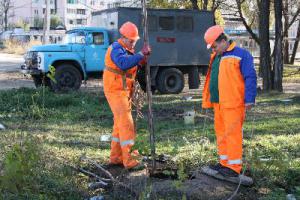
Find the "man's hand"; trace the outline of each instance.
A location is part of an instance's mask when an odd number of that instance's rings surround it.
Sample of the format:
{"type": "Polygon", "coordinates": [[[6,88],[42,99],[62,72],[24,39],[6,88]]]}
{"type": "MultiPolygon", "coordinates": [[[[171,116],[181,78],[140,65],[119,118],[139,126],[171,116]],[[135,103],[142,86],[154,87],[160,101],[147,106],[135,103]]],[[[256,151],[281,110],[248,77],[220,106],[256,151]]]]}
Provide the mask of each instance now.
{"type": "Polygon", "coordinates": [[[144,66],[147,64],[147,56],[143,56],[145,57],[139,62],[139,66],[143,67],[144,66]]]}
{"type": "Polygon", "coordinates": [[[144,44],[144,45],[141,51],[144,56],[150,55],[151,51],[151,47],[147,44],[144,44]]]}
{"type": "Polygon", "coordinates": [[[253,103],[246,103],[245,106],[246,110],[251,110],[254,105],[253,103]]]}

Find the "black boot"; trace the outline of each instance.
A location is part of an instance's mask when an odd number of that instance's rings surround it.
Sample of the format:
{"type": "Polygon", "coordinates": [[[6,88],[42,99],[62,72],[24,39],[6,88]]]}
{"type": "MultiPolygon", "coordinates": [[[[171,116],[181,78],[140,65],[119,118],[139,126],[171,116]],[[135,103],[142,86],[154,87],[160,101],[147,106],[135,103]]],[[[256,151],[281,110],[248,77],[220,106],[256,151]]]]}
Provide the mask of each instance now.
{"type": "Polygon", "coordinates": [[[238,177],[239,175],[238,173],[231,169],[227,167],[223,167],[219,169],[218,172],[225,177],[238,177]]]}
{"type": "Polygon", "coordinates": [[[215,164],[213,164],[209,165],[209,168],[216,171],[220,171],[218,170],[224,167],[224,166],[219,163],[215,164]]]}

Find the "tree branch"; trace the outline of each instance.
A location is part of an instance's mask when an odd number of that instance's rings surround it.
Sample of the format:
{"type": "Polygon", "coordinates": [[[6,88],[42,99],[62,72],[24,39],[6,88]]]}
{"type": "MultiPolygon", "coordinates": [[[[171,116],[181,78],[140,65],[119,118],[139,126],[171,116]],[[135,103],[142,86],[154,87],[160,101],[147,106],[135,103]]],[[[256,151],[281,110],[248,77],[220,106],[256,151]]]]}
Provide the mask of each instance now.
{"type": "Polygon", "coordinates": [[[260,45],[260,41],[258,37],[253,31],[249,25],[248,25],[244,16],[243,15],[241,5],[244,1],[236,0],[238,11],[240,19],[241,17],[242,22],[246,29],[258,45],[260,45]]]}

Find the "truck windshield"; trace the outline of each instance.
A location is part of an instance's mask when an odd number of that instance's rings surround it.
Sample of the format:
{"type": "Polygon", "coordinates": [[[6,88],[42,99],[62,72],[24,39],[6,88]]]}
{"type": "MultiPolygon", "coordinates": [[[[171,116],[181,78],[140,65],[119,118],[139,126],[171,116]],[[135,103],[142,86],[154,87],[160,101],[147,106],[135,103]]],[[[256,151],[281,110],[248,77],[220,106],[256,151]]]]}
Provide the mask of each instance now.
{"type": "Polygon", "coordinates": [[[77,43],[78,44],[84,44],[85,42],[85,34],[82,32],[69,32],[71,33],[67,33],[65,38],[64,39],[64,43],[67,44],[77,43]]]}

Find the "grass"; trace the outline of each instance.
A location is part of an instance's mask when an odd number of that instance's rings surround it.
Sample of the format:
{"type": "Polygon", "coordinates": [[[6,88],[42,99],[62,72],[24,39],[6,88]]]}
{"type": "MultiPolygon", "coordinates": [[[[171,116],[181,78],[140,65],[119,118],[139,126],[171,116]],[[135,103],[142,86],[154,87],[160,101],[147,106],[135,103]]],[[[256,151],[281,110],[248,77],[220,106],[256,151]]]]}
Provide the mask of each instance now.
{"type": "Polygon", "coordinates": [[[300,81],[300,65],[298,64],[294,64],[296,65],[286,65],[284,66],[283,77],[283,82],[290,83],[299,83],[300,81]]]}
{"type": "Polygon", "coordinates": [[[41,42],[37,40],[33,40],[26,43],[20,42],[16,40],[7,40],[2,43],[4,44],[0,44],[1,49],[0,47],[1,52],[6,53],[12,54],[23,55],[33,46],[37,45],[41,45],[42,44],[41,42]]]}
{"type": "MultiPolygon", "coordinates": [[[[79,92],[67,94],[54,94],[44,89],[27,89],[23,89],[4,91],[0,91],[0,121],[8,128],[0,133],[0,160],[1,166],[0,191],[3,199],[82,199],[94,193],[87,190],[88,179],[83,175],[72,170],[68,165],[76,165],[80,156],[85,155],[102,163],[108,162],[110,145],[106,143],[100,142],[100,136],[110,134],[113,122],[111,112],[103,94],[95,93],[79,92]],[[27,168],[17,166],[19,161],[24,164],[27,168]],[[21,177],[15,181],[11,181],[15,176],[21,177]],[[23,174],[34,172],[30,177],[23,174]],[[4,187],[9,184],[13,185],[14,187],[4,187]]],[[[244,129],[244,152],[246,163],[255,181],[254,191],[261,199],[285,199],[287,194],[291,193],[300,196],[300,94],[286,94],[270,93],[259,95],[256,108],[248,113],[244,129]]],[[[154,96],[153,103],[157,152],[169,154],[173,156],[177,164],[184,166],[185,171],[193,170],[198,166],[217,160],[213,127],[213,121],[202,118],[201,101],[201,96],[195,92],[191,101],[182,100],[182,95],[166,95],[154,96]],[[192,108],[197,111],[195,125],[185,125],[181,115],[186,110],[192,108]]],[[[138,123],[139,137],[147,140],[147,119],[140,119],[138,123]]],[[[208,115],[212,116],[212,111],[208,111],[208,115]]],[[[143,111],[146,115],[146,105],[143,111]]]]}

